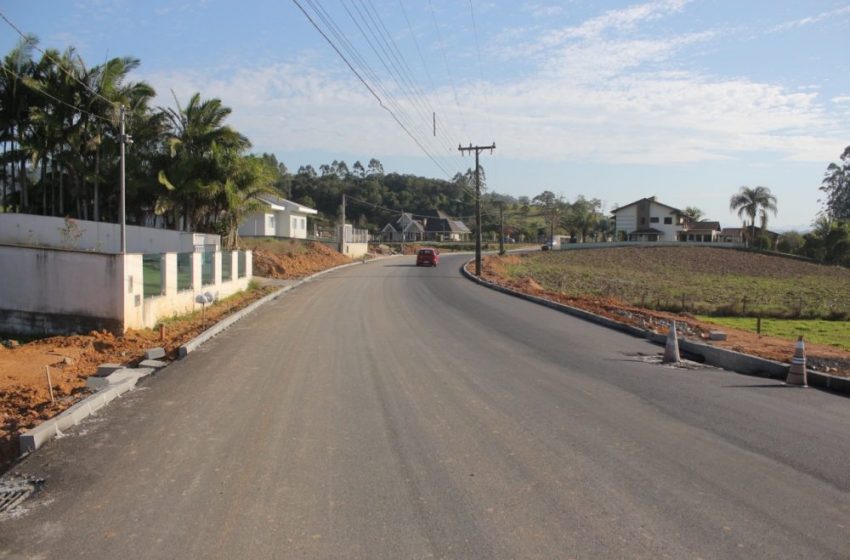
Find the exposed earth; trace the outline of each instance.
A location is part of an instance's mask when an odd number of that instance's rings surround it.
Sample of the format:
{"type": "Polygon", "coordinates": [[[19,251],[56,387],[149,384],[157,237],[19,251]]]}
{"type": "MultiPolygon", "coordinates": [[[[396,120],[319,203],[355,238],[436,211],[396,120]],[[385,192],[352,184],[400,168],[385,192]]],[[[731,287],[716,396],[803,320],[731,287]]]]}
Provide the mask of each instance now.
{"type": "MultiPolygon", "coordinates": [[[[99,365],[105,363],[138,364],[147,348],[163,347],[169,360],[174,359],[180,346],[220,319],[270,292],[274,287],[258,287],[215,303],[207,308],[205,318],[199,313],[165,321],[161,339],[159,329],[130,330],[122,336],[101,332],[47,338],[22,343],[10,338],[0,345],[0,473],[6,470],[18,454],[18,434],[58,414],[89,394],[85,386],[86,379],[95,373],[99,365]],[[53,392],[53,402],[48,388],[47,375],[48,368],[53,392]]],[[[279,279],[300,278],[331,267],[350,262],[348,258],[320,243],[311,243],[306,245],[288,244],[279,254],[274,246],[255,249],[253,271],[255,276],[279,279]]]]}

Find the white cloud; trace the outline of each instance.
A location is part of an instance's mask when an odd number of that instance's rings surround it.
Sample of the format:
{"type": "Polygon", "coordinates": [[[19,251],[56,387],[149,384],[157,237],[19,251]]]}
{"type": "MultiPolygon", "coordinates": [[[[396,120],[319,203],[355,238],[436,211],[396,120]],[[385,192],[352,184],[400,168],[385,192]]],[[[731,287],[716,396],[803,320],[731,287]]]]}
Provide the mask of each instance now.
{"type": "MultiPolygon", "coordinates": [[[[506,84],[469,83],[456,85],[457,99],[451,86],[428,92],[427,103],[438,111],[438,129],[442,135],[463,127],[464,138],[433,139],[429,112],[424,115],[414,109],[415,101],[398,94],[390,84],[383,85],[400,105],[391,107],[432,154],[453,158],[457,142],[477,138],[496,139],[502,151],[517,159],[597,163],[672,164],[745,159],[758,152],[789,161],[829,161],[837,144],[848,136],[847,123],[837,123],[824,108],[818,90],[793,88],[738,76],[724,77],[678,66],[675,61],[684,48],[716,40],[719,34],[712,31],[651,38],[633,37],[630,32],[645,22],[680,11],[686,4],[684,0],[647,3],[604,15],[524,45],[525,51],[539,53],[525,78],[506,84]]],[[[326,70],[340,65],[320,65],[315,57],[307,56],[301,60],[258,68],[243,67],[236,71],[186,72],[145,76],[163,94],[174,88],[183,103],[195,90],[207,97],[219,97],[234,110],[230,121],[260,149],[277,151],[318,150],[349,154],[382,154],[386,156],[423,156],[421,151],[350,73],[326,70]]],[[[834,104],[848,103],[850,96],[832,98],[834,104]]],[[[173,104],[169,95],[160,104],[173,104]]]]}
{"type": "Polygon", "coordinates": [[[809,16],[795,20],[785,22],[772,28],[770,32],[781,32],[810,25],[834,18],[850,15],[850,6],[846,6],[834,10],[823,12],[813,16],[809,16]]]}

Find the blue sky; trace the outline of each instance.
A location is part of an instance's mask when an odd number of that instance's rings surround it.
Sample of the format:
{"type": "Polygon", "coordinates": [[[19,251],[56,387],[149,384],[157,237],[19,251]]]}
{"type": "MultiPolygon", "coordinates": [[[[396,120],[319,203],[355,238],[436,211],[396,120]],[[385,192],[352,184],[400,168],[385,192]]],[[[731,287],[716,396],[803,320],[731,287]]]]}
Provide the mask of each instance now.
{"type": "MultiPolygon", "coordinates": [[[[385,110],[313,26],[293,1],[34,1],[0,1],[0,10],[23,31],[37,35],[43,48],[75,46],[90,66],[114,56],[135,55],[143,64],[132,78],[149,82],[158,90],[158,105],[173,105],[172,90],[183,103],[196,90],[233,108],[230,124],[251,139],[257,152],[272,152],[292,170],[303,164],[380,159],[387,170],[446,178],[473,165],[456,151],[458,143],[497,144],[496,152],[482,156],[490,189],[520,197],[551,190],[571,200],[580,195],[602,199],[607,210],[651,194],[673,207],[697,206],[727,227],[740,222],[728,209],[729,198],[741,185],[770,187],[778,198],[779,214],[769,224],[774,229],[807,228],[820,209],[818,188],[826,168],[850,142],[850,0],[664,0],[640,2],[429,0],[297,0],[349,60],[392,113],[385,110]],[[436,112],[437,136],[433,135],[431,114],[436,112]]],[[[0,46],[6,53],[19,37],[11,27],[0,21],[0,46]]]]}

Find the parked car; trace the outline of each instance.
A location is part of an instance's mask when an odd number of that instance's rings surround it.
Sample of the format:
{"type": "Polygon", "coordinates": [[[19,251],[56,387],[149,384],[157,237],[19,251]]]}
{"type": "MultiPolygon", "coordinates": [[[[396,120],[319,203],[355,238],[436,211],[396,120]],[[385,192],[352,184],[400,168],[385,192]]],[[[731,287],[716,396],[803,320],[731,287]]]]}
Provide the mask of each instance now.
{"type": "Polygon", "coordinates": [[[551,245],[548,243],[545,244],[541,246],[541,248],[542,251],[547,251],[551,249],[551,245]]]}
{"type": "Polygon", "coordinates": [[[420,248],[417,253],[416,266],[437,266],[439,262],[439,251],[432,248],[420,248]]]}

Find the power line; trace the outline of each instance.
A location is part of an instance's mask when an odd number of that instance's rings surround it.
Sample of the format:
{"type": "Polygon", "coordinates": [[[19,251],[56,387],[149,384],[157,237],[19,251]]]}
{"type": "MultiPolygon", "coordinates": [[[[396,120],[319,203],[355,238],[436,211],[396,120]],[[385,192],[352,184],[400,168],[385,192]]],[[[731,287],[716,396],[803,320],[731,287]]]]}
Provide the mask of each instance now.
{"type": "Polygon", "coordinates": [[[291,0],[295,4],[308,20],[355,75],[358,79],[378,102],[380,107],[387,111],[397,123],[426,155],[447,177],[452,178],[449,173],[428,151],[410,130],[401,121],[394,111],[387,106],[384,101],[375,91],[334,43],[307,12],[298,0],[291,0]]]}
{"type": "Polygon", "coordinates": [[[448,65],[448,61],[443,43],[442,34],[439,27],[434,9],[431,0],[428,0],[428,5],[430,9],[434,25],[437,32],[438,44],[441,51],[447,75],[449,79],[453,93],[455,102],[460,115],[462,126],[464,129],[468,129],[465,119],[463,110],[460,105],[459,98],[452,74],[448,65]]]}
{"type": "Polygon", "coordinates": [[[14,23],[10,21],[4,13],[0,12],[0,17],[22,37],[30,44],[30,46],[39,52],[46,58],[56,64],[59,69],[78,83],[85,89],[97,97],[109,104],[115,106],[120,105],[116,102],[108,99],[81,80],[66,68],[62,63],[51,56],[35,43],[31,41],[31,37],[24,34],[14,23]]]}
{"type": "Polygon", "coordinates": [[[38,87],[36,87],[29,83],[27,79],[21,76],[7,66],[4,61],[0,65],[2,65],[3,70],[11,74],[20,80],[20,82],[31,90],[39,93],[67,107],[79,112],[104,121],[110,124],[113,124],[111,119],[84,109],[58,98],[38,87]]]}
{"type": "MultiPolygon", "coordinates": [[[[361,26],[351,11],[343,4],[345,9],[373,52],[402,93],[408,97],[414,111],[419,113],[419,119],[412,119],[414,123],[419,123],[417,127],[421,131],[422,123],[430,121],[433,109],[429,110],[425,101],[411,75],[406,61],[373,5],[371,12],[367,5],[360,0],[363,7],[363,11],[352,1],[352,5],[365,26],[361,26]]],[[[441,136],[436,140],[443,143],[443,150],[451,149],[446,139],[441,136]]],[[[422,141],[430,144],[431,135],[424,133],[422,141]]],[[[439,157],[445,158],[445,154],[439,157]]]]}
{"type": "MultiPolygon", "coordinates": [[[[415,128],[412,124],[413,120],[407,114],[406,110],[382,85],[381,81],[356,48],[336,23],[331,15],[318,4],[312,0],[306,0],[312,7],[314,11],[340,43],[342,49],[348,53],[352,60],[372,82],[372,87],[382,95],[384,100],[396,114],[398,119],[407,122],[407,127],[410,131],[415,128]]],[[[373,50],[377,54],[375,48],[368,39],[368,37],[346,6],[346,10],[373,50]]],[[[392,71],[384,63],[385,67],[392,76],[392,71]]]]}

